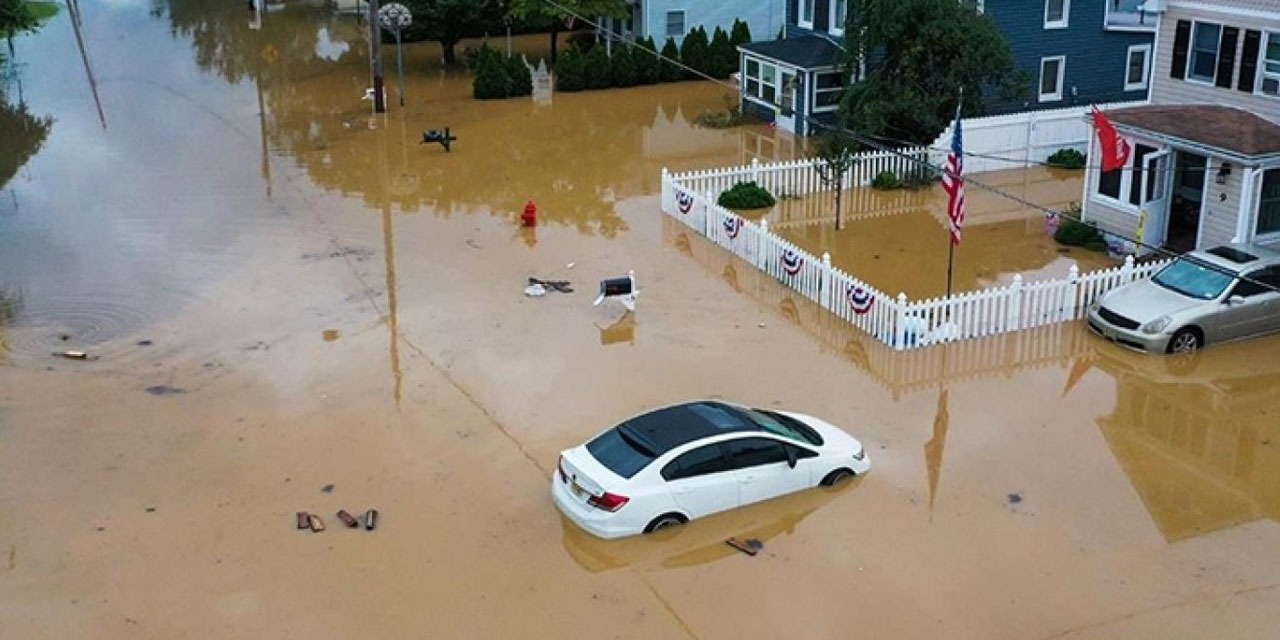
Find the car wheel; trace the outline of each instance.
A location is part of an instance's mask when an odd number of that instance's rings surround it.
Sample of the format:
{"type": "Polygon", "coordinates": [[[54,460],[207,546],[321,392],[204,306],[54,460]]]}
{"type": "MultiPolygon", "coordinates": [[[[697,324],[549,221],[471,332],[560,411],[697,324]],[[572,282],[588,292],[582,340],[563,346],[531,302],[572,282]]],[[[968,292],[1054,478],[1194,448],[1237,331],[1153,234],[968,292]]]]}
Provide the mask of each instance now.
{"type": "Polygon", "coordinates": [[[833,486],[847,479],[856,476],[851,470],[845,468],[841,468],[832,471],[825,476],[820,483],[823,486],[833,486]]]}
{"type": "Polygon", "coordinates": [[[1167,348],[1167,352],[1173,354],[1182,354],[1194,352],[1204,346],[1204,340],[1202,335],[1197,329],[1190,327],[1185,327],[1177,331],[1170,340],[1167,348]]]}
{"type": "Polygon", "coordinates": [[[644,533],[650,533],[678,526],[686,522],[687,518],[679,514],[671,513],[667,513],[659,516],[650,522],[644,529],[644,533]]]}

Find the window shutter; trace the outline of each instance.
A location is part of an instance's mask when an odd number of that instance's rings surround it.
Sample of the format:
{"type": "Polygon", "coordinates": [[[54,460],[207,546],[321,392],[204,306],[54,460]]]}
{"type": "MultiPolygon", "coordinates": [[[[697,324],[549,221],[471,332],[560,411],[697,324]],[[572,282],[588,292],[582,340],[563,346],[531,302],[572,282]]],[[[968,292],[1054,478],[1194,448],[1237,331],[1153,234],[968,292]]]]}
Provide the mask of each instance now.
{"type": "Polygon", "coordinates": [[[1189,44],[1190,42],[1191,22],[1186,20],[1179,20],[1176,26],[1175,38],[1170,71],[1170,77],[1179,80],[1185,80],[1189,44]]]}
{"type": "Polygon", "coordinates": [[[1261,37],[1261,32],[1256,30],[1247,30],[1245,34],[1238,85],[1238,89],[1243,92],[1250,93],[1254,92],[1261,37]]]}
{"type": "Polygon", "coordinates": [[[1217,71],[1215,84],[1219,87],[1231,89],[1233,82],[1233,74],[1235,66],[1236,52],[1238,41],[1239,29],[1234,27],[1227,27],[1223,26],[1222,35],[1219,51],[1217,71]]]}

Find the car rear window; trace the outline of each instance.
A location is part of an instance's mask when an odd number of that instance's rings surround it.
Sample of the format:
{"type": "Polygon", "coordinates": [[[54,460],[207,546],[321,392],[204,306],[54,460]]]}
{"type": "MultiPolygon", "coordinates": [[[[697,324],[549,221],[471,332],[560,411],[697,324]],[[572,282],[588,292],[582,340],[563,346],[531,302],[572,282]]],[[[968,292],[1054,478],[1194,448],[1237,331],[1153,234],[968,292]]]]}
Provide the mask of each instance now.
{"type": "Polygon", "coordinates": [[[621,477],[630,478],[654,460],[655,456],[640,443],[624,435],[617,427],[603,433],[587,444],[587,451],[600,463],[621,477]]]}

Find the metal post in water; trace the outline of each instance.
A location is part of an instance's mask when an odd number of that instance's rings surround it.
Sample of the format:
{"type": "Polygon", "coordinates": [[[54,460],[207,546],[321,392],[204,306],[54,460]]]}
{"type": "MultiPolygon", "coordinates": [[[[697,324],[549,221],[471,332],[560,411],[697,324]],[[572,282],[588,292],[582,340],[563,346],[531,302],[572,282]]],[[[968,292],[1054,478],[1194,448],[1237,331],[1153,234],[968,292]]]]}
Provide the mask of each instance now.
{"type": "Polygon", "coordinates": [[[369,0],[368,5],[369,11],[368,15],[370,60],[371,74],[374,92],[374,109],[376,113],[385,113],[386,109],[383,87],[383,75],[380,55],[381,51],[378,12],[378,0],[369,0]]]}

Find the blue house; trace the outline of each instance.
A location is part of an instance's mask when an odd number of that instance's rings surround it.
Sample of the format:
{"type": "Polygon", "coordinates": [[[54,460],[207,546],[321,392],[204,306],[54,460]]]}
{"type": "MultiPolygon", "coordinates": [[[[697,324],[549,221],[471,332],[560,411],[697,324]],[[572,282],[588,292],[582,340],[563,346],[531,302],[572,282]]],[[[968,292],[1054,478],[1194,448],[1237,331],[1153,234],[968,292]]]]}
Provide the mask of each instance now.
{"type": "Polygon", "coordinates": [[[737,19],[747,23],[753,36],[759,38],[772,38],[784,24],[785,8],[788,0],[629,0],[630,15],[624,19],[602,18],[605,30],[624,37],[639,39],[652,36],[659,48],[668,37],[680,44],[686,34],[701,25],[710,35],[718,26],[728,33],[737,19]]]}
{"type": "MultiPolygon", "coordinates": [[[[1030,78],[1032,85],[1021,99],[1005,100],[997,94],[990,97],[985,106],[987,115],[1100,103],[1146,99],[1149,84],[1157,14],[1142,10],[1142,0],[971,0],[976,11],[988,15],[1005,33],[1016,65],[1030,78]]],[[[843,28],[848,0],[786,0],[782,40],[762,40],[739,46],[743,109],[778,124],[782,128],[803,135],[813,133],[813,122],[834,121],[841,92],[851,75],[840,70],[844,52],[843,28]]]]}

